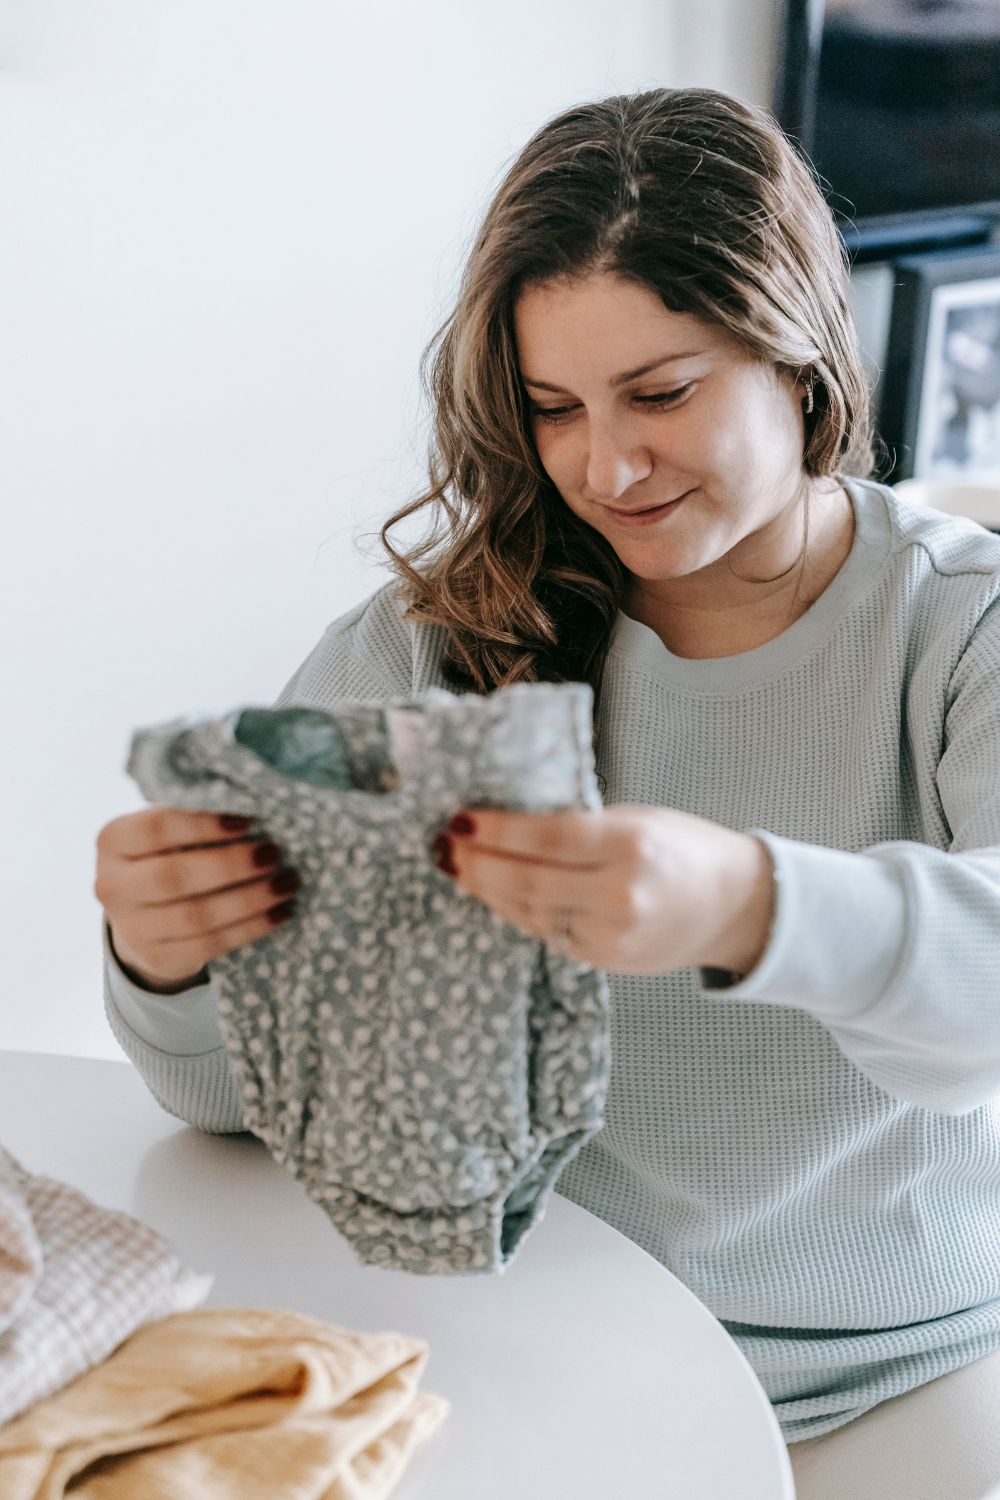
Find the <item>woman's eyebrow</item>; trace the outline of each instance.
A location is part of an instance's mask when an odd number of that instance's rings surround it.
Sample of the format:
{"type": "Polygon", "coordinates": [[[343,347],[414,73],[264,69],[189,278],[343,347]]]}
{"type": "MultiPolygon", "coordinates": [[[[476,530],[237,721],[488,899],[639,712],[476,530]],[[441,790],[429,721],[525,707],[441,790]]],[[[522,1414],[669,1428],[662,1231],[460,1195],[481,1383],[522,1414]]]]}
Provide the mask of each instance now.
{"type": "MultiPolygon", "coordinates": [[[[695,357],[706,351],[688,351],[659,358],[612,378],[609,383],[613,388],[638,378],[669,363],[695,357]]],[[[525,385],[535,388],[557,393],[565,393],[564,388],[524,376],[522,376],[525,385]]]]}

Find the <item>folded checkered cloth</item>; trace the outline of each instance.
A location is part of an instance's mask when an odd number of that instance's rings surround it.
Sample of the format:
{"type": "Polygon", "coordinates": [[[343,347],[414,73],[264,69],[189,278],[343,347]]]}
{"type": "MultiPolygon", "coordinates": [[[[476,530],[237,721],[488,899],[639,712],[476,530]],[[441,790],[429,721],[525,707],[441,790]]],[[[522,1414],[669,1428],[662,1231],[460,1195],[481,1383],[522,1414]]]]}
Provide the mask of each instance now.
{"type": "Polygon", "coordinates": [[[76,1189],[46,1177],[30,1174],[0,1145],[0,1424],[10,1419],[102,1361],[141,1325],[198,1306],[208,1295],[214,1278],[184,1269],[167,1242],[153,1230],[125,1214],[100,1207],[76,1189]]]}

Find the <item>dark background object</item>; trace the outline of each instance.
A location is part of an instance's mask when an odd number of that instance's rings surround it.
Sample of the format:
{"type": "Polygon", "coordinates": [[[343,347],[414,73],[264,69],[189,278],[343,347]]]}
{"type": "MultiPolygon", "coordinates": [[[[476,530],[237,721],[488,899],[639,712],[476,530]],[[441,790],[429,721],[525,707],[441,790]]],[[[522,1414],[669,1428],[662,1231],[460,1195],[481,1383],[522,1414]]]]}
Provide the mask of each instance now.
{"type": "Polygon", "coordinates": [[[786,0],[775,112],[782,125],[815,165],[851,256],[854,261],[877,260],[920,250],[983,244],[1000,223],[1000,0],[786,0]]]}
{"type": "MultiPolygon", "coordinates": [[[[982,309],[996,309],[995,326],[1000,329],[1000,297],[994,283],[1000,279],[1000,246],[986,246],[977,250],[900,258],[893,268],[894,290],[891,322],[878,425],[880,434],[895,456],[893,470],[881,476],[887,484],[913,477],[920,426],[934,421],[935,412],[921,410],[933,295],[936,289],[977,281],[984,282],[982,309]],[[988,292],[984,283],[992,281],[995,286],[988,292]]],[[[1000,402],[1000,345],[990,368],[966,371],[961,379],[953,372],[950,383],[959,407],[943,430],[960,447],[970,404],[991,408],[1000,402]]],[[[977,482],[976,474],[969,472],[969,482],[977,482]]]]}

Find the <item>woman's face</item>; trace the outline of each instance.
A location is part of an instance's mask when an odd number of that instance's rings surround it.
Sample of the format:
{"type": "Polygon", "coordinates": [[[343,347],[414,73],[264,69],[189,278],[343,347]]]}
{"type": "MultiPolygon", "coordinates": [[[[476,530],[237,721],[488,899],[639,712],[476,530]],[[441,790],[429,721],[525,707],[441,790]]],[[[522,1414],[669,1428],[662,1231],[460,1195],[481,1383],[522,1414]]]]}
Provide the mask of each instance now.
{"type": "MultiPolygon", "coordinates": [[[[652,291],[608,273],[526,288],[515,307],[515,330],[520,369],[532,412],[533,433],[542,465],[570,509],[607,539],[628,571],[646,580],[690,579],[691,585],[741,589],[722,559],[746,538],[753,539],[739,555],[751,569],[759,562],[762,572],[791,535],[790,515],[803,488],[803,389],[748,353],[729,333],[694,316],[668,311],[652,291]],[[615,510],[637,511],[678,500],[682,502],[649,525],[628,524],[615,510]]],[[[793,539],[801,545],[801,522],[793,539]]]]}

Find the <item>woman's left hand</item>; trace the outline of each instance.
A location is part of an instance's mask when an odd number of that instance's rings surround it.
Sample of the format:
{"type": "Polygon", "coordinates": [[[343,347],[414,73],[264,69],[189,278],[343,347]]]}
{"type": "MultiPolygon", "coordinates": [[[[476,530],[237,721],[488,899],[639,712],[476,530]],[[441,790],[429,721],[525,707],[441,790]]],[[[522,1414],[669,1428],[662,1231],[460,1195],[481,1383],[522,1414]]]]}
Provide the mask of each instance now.
{"type": "Polygon", "coordinates": [[[761,841],[700,817],[660,807],[617,805],[606,808],[545,813],[472,808],[458,816],[434,844],[437,853],[450,849],[452,877],[461,890],[483,902],[511,925],[596,968],[627,974],[659,973],[694,964],[748,972],[764,947],[770,916],[771,857],[761,841]],[[475,825],[472,833],[458,833],[463,816],[475,825]],[[561,942],[559,932],[572,934],[561,942]]]}

